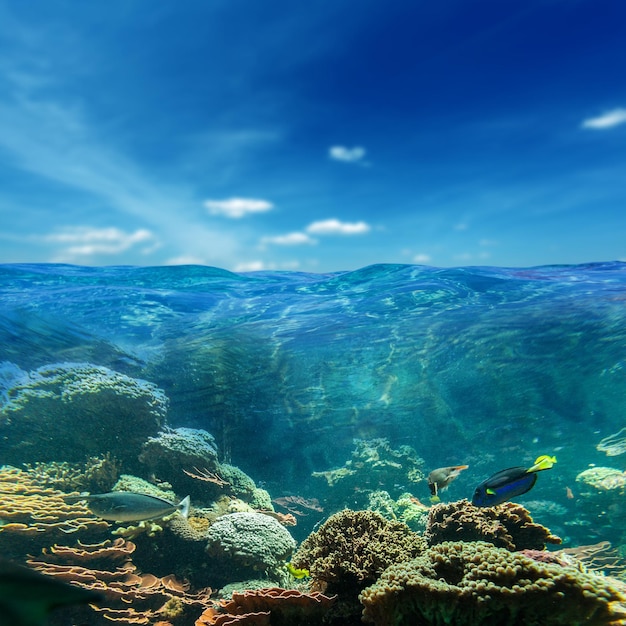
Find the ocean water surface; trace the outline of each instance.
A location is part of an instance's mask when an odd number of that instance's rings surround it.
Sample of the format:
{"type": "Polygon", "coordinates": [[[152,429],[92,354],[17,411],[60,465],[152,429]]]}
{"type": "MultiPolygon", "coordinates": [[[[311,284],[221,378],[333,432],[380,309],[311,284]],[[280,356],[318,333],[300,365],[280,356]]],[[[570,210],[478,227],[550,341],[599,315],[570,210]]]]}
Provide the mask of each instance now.
{"type": "MultiPolygon", "coordinates": [[[[0,273],[0,464],[23,469],[53,464],[81,464],[89,458],[111,454],[123,474],[169,483],[178,499],[186,495],[177,484],[185,470],[196,474],[196,484],[214,484],[197,478],[204,468],[191,466],[165,470],[161,461],[146,462],[145,442],[163,430],[188,429],[207,432],[219,462],[237,468],[273,498],[275,509],[299,518],[290,532],[299,543],[336,510],[376,508],[373,492],[395,502],[405,493],[430,506],[426,476],[434,467],[468,465],[440,496],[443,503],[472,498],[475,486],[501,468],[531,465],[540,454],[555,455],[557,464],[540,474],[533,490],[515,499],[570,547],[609,542],[613,550],[625,549],[626,423],[626,263],[614,262],[525,268],[376,265],[355,271],[318,274],[291,272],[232,273],[212,267],[83,267],[64,265],[2,265],[0,273]]],[[[192,505],[203,497],[192,493],[192,505]]]]}

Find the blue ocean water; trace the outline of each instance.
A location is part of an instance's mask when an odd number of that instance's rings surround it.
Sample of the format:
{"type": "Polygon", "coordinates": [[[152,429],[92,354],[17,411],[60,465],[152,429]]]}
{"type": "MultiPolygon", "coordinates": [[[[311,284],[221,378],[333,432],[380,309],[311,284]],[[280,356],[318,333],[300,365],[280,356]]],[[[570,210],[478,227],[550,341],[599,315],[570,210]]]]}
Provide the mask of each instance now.
{"type": "MultiPolygon", "coordinates": [[[[156,385],[168,397],[167,422],[171,427],[201,428],[213,434],[221,458],[243,470],[275,497],[286,495],[323,499],[325,485],[312,474],[345,466],[359,442],[385,439],[393,450],[409,445],[423,461],[423,471],[446,465],[466,464],[470,467],[445,491],[445,500],[471,498],[475,485],[503,467],[531,465],[539,454],[555,455],[559,462],[548,472],[542,472],[533,491],[518,500],[543,503],[538,516],[573,545],[605,540],[626,543],[620,524],[624,508],[607,517],[595,510],[588,512],[577,481],[578,474],[595,465],[626,471],[626,454],[609,456],[597,448],[600,441],[626,427],[626,262],[526,268],[470,267],[448,268],[402,265],[375,265],[355,271],[324,274],[265,272],[238,274],[211,267],[83,267],[64,265],[0,265],[0,386],[6,403],[19,375],[61,363],[88,363],[156,385]]],[[[5,435],[0,453],[12,463],[49,460],[43,448],[31,447],[13,455],[16,443],[5,435]]],[[[425,502],[430,493],[426,483],[379,486],[392,491],[408,490],[425,502]]],[[[109,438],[123,439],[131,424],[123,420],[101,436],[104,453],[109,438]]],[[[351,506],[350,494],[344,494],[343,506],[351,506]]]]}

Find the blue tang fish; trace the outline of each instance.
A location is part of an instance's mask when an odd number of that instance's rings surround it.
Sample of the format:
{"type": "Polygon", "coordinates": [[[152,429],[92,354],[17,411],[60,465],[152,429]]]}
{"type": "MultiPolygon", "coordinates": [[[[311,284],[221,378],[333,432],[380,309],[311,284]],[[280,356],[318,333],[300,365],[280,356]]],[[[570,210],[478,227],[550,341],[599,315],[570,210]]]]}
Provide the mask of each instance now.
{"type": "Polygon", "coordinates": [[[496,473],[478,485],[475,490],[472,501],[473,506],[484,507],[495,506],[527,492],[533,487],[537,479],[537,472],[551,468],[556,462],[556,457],[543,455],[536,459],[534,465],[528,468],[519,466],[505,469],[496,473]]]}

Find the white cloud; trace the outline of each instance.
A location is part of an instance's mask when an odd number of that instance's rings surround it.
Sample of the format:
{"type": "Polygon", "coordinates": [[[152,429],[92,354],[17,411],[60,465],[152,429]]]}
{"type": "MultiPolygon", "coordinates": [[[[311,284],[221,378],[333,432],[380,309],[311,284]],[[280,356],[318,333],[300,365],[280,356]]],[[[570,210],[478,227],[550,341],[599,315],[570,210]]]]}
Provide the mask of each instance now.
{"type": "Polygon", "coordinates": [[[222,215],[234,219],[239,219],[250,213],[255,213],[266,212],[272,209],[274,205],[270,202],[262,199],[246,198],[233,197],[228,199],[220,200],[206,200],[205,205],[211,214],[222,215]]]}
{"type": "Polygon", "coordinates": [[[301,232],[293,232],[284,235],[270,236],[263,237],[261,240],[261,244],[269,244],[284,245],[288,246],[292,245],[315,244],[318,242],[305,233],[301,232]]]}
{"type": "Polygon", "coordinates": [[[261,271],[267,268],[262,260],[257,260],[255,261],[243,262],[236,265],[233,271],[236,272],[248,272],[261,271]]]}
{"type": "Polygon", "coordinates": [[[349,235],[362,234],[368,232],[371,228],[367,223],[362,221],[354,222],[342,222],[334,218],[323,220],[313,222],[307,226],[306,230],[308,233],[325,235],[326,234],[332,234],[349,235]]]}
{"type": "Polygon", "coordinates": [[[348,148],[344,146],[332,146],[329,150],[329,157],[332,159],[345,162],[356,162],[360,161],[364,158],[366,151],[363,147],[357,146],[353,148],[348,148]]]}
{"type": "Polygon", "coordinates": [[[165,263],[165,265],[173,266],[178,265],[205,265],[206,263],[203,258],[189,255],[183,255],[181,256],[175,257],[168,259],[165,263]]]}
{"type": "Polygon", "coordinates": [[[626,123],[626,108],[616,108],[597,117],[584,120],[581,125],[584,128],[598,130],[611,128],[621,124],[626,123]]]}
{"type": "Polygon", "coordinates": [[[413,258],[413,262],[417,264],[428,264],[431,260],[431,256],[427,254],[423,253],[418,253],[420,254],[416,254],[413,258]]]}
{"type": "Polygon", "coordinates": [[[127,250],[140,243],[148,243],[153,244],[143,252],[151,251],[156,243],[156,239],[152,232],[146,229],[139,229],[131,233],[126,232],[117,228],[105,228],[73,227],[58,232],[43,236],[44,241],[65,245],[64,253],[72,257],[80,257],[98,254],[116,254],[127,250]]]}

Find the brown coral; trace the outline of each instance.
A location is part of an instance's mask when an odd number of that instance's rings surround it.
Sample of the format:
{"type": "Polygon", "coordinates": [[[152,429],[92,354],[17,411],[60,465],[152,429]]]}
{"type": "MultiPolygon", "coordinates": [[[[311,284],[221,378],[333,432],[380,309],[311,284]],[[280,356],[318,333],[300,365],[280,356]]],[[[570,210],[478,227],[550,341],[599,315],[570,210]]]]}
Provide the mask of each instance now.
{"type": "Polygon", "coordinates": [[[231,600],[222,600],[214,607],[209,607],[196,622],[196,626],[208,625],[213,626],[222,626],[228,624],[270,624],[274,626],[287,626],[293,624],[321,624],[323,617],[335,601],[335,597],[330,597],[318,592],[305,593],[298,590],[273,587],[233,593],[231,600]]]}
{"type": "Polygon", "coordinates": [[[442,503],[432,507],[429,513],[425,535],[429,545],[433,545],[447,541],[486,541],[498,547],[503,547],[512,551],[525,549],[544,550],[546,543],[561,544],[561,539],[553,534],[544,526],[534,523],[528,510],[518,504],[508,502],[492,507],[475,507],[467,499],[450,503],[442,503]]]}
{"type": "Polygon", "coordinates": [[[3,466],[0,471],[0,548],[5,556],[21,558],[24,552],[40,549],[66,538],[66,535],[80,532],[81,537],[93,538],[109,527],[108,523],[95,517],[87,507],[80,503],[70,505],[65,502],[65,493],[42,485],[36,472],[3,466]]]}
{"type": "Polygon", "coordinates": [[[388,521],[378,513],[366,510],[356,511],[345,509],[327,519],[319,529],[304,540],[291,561],[295,567],[309,570],[315,584],[333,593],[342,593],[348,590],[356,592],[372,582],[391,564],[414,558],[425,548],[425,542],[421,536],[411,531],[406,524],[395,521],[388,521]]]}
{"type": "Polygon", "coordinates": [[[480,623],[495,626],[523,625],[562,626],[625,624],[626,615],[622,604],[626,597],[608,578],[582,572],[572,567],[541,563],[485,542],[445,542],[429,548],[417,559],[390,567],[375,584],[361,592],[360,599],[365,608],[363,614],[364,621],[380,626],[413,626],[451,624],[458,626],[473,626],[480,623]]]}
{"type": "Polygon", "coordinates": [[[80,544],[76,547],[68,546],[56,546],[44,552],[40,558],[28,560],[28,564],[45,574],[73,583],[88,589],[100,591],[104,597],[102,603],[89,609],[76,609],[74,616],[87,618],[90,624],[100,623],[94,616],[93,611],[99,612],[104,620],[130,624],[152,625],[164,620],[179,617],[203,605],[208,601],[211,591],[207,589],[195,594],[188,594],[188,585],[170,576],[160,578],[151,574],[140,574],[130,559],[136,545],[121,538],[112,541],[108,540],[97,544],[80,544]]]}

